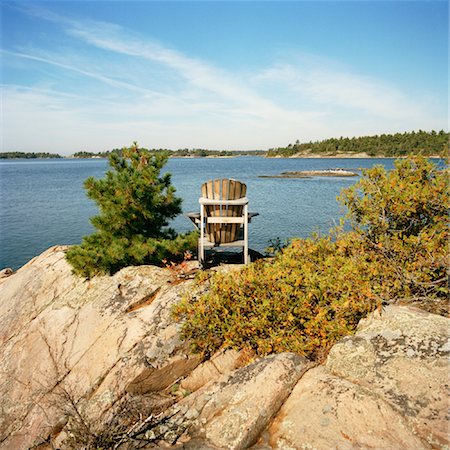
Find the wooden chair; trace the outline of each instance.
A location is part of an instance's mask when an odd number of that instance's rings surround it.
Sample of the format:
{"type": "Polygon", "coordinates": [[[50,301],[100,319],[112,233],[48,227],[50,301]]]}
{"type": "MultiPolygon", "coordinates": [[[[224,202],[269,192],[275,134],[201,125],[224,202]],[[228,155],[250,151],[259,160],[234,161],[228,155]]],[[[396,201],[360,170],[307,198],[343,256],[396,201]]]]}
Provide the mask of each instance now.
{"type": "Polygon", "coordinates": [[[201,188],[202,195],[199,199],[200,207],[200,213],[188,213],[187,215],[200,230],[199,247],[199,261],[202,266],[205,262],[205,248],[222,247],[243,247],[245,265],[250,261],[248,243],[248,225],[253,217],[259,214],[248,212],[248,200],[246,196],[247,187],[244,183],[231,179],[215,179],[204,183],[201,188]]]}

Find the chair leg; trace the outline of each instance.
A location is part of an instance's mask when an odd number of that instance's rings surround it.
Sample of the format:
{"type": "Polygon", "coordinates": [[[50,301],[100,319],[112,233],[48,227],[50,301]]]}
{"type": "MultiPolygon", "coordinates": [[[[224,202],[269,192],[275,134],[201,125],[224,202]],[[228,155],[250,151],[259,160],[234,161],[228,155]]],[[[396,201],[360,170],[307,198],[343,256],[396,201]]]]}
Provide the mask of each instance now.
{"type": "Polygon", "coordinates": [[[198,245],[198,256],[199,266],[201,270],[204,266],[204,257],[203,253],[200,239],[199,238],[198,245]]]}
{"type": "Polygon", "coordinates": [[[244,205],[244,263],[246,266],[249,262],[249,258],[248,239],[248,204],[244,205]]]}
{"type": "Polygon", "coordinates": [[[203,268],[205,263],[205,257],[204,240],[205,226],[206,228],[205,220],[204,207],[202,204],[200,214],[201,212],[200,223],[200,235],[198,245],[198,254],[199,264],[201,268],[203,268]]]}

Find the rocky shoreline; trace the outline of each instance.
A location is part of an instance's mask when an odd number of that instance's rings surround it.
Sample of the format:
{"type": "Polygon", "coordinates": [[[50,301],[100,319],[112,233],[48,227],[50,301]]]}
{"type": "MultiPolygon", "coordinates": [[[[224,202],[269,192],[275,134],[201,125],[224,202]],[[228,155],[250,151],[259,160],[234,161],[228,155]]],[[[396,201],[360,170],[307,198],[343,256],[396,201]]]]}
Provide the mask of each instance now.
{"type": "MultiPolygon", "coordinates": [[[[149,448],[198,449],[318,449],[340,448],[415,449],[445,449],[449,447],[448,422],[449,319],[410,307],[391,304],[361,321],[355,335],[344,338],[333,347],[325,363],[320,366],[294,353],[282,353],[254,359],[245,352],[225,349],[206,359],[193,354],[180,336],[180,324],[173,321],[171,310],[187,291],[208,289],[206,285],[196,286],[192,280],[182,280],[168,269],[150,266],[124,268],[113,276],[96,277],[88,281],[74,276],[65,258],[66,247],[52,247],[14,273],[5,273],[0,284],[0,369],[2,373],[0,421],[0,449],[38,448],[49,449],[86,448],[86,440],[91,439],[89,448],[114,448],[104,443],[116,433],[122,432],[117,449],[149,448]]],[[[237,266],[224,266],[218,270],[236,270],[237,266]]],[[[189,271],[196,271],[196,262],[190,262],[189,271]]]]}

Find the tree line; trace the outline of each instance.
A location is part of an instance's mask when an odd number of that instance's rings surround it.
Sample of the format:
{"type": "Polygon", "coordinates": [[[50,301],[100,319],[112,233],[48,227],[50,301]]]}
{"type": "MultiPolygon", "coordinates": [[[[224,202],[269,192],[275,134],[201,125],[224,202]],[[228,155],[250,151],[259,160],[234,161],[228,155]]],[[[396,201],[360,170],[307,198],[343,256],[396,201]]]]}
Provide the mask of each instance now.
{"type": "MultiPolygon", "coordinates": [[[[219,150],[197,149],[189,149],[187,148],[174,150],[164,149],[152,149],[150,150],[142,148],[141,150],[149,151],[154,154],[164,154],[169,157],[192,157],[194,158],[211,156],[216,157],[221,157],[242,156],[247,155],[251,156],[260,155],[265,155],[266,152],[262,150],[237,150],[233,151],[229,150],[219,150]]],[[[114,149],[103,152],[93,152],[81,151],[77,152],[72,156],[75,158],[90,158],[94,157],[99,158],[107,158],[112,154],[122,155],[122,149],[114,149]]]]}
{"type": "Polygon", "coordinates": [[[37,153],[33,152],[29,153],[21,152],[2,152],[4,153],[0,153],[0,159],[38,159],[47,158],[45,159],[54,158],[62,158],[62,156],[58,154],[54,154],[45,152],[39,152],[37,153]]]}
{"type": "MultiPolygon", "coordinates": [[[[168,157],[190,157],[195,158],[206,157],[257,156],[275,157],[276,156],[289,157],[294,155],[305,156],[309,154],[321,154],[329,156],[338,155],[342,153],[365,153],[372,157],[399,157],[413,154],[417,155],[430,156],[440,155],[449,151],[449,145],[450,133],[443,131],[428,131],[419,130],[410,132],[348,138],[349,137],[332,138],[319,141],[313,141],[301,143],[298,139],[294,144],[291,143],[284,147],[271,148],[267,151],[261,150],[224,150],[190,149],[186,148],[175,150],[163,149],[163,148],[147,150],[153,154],[162,154],[168,157]]],[[[43,152],[5,152],[0,154],[0,159],[15,159],[62,158],[62,155],[43,152]]],[[[108,158],[112,153],[122,157],[123,149],[115,148],[107,151],[97,152],[79,151],[73,154],[73,158],[108,158]]]]}
{"type": "Polygon", "coordinates": [[[377,156],[394,157],[405,156],[411,154],[421,154],[425,156],[432,156],[441,154],[448,151],[450,134],[442,130],[438,132],[433,130],[429,132],[420,130],[410,132],[348,138],[341,137],[328,139],[320,141],[312,141],[305,143],[301,143],[298,139],[295,144],[290,144],[286,147],[272,148],[267,153],[268,157],[280,156],[287,157],[297,154],[325,154],[328,156],[336,155],[340,153],[365,153],[373,157],[377,156]]]}

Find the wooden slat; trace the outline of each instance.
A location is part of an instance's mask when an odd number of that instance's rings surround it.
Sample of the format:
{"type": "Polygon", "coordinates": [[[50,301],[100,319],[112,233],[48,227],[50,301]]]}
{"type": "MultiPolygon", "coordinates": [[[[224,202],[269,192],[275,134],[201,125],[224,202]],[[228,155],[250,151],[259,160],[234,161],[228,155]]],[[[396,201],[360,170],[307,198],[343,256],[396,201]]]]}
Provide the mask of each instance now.
{"type": "Polygon", "coordinates": [[[221,194],[222,192],[221,199],[224,200],[229,200],[229,190],[230,180],[228,179],[223,179],[222,182],[222,188],[221,194]]]}
{"type": "MultiPolygon", "coordinates": [[[[213,198],[216,200],[220,200],[221,198],[221,180],[219,179],[215,179],[213,184],[214,186],[213,194],[213,198]]],[[[220,244],[221,240],[221,228],[220,224],[216,224],[212,225],[214,237],[214,242],[220,244]]],[[[222,207],[219,205],[213,206],[214,210],[211,215],[214,216],[220,217],[221,215],[221,211],[222,207]]]]}
{"type": "MultiPolygon", "coordinates": [[[[230,243],[221,243],[220,246],[223,247],[243,247],[245,243],[246,242],[242,239],[240,240],[236,240],[230,243]]],[[[203,242],[203,246],[206,248],[212,248],[218,246],[220,245],[218,244],[214,244],[216,243],[209,241],[206,237],[203,242]]]]}
{"type": "Polygon", "coordinates": [[[199,199],[199,203],[205,205],[218,205],[229,206],[227,205],[236,206],[243,206],[248,203],[248,201],[247,197],[243,197],[238,199],[232,200],[218,200],[208,199],[204,197],[200,197],[199,199]]]}
{"type": "MultiPolygon", "coordinates": [[[[221,235],[220,238],[221,242],[230,242],[231,234],[231,225],[227,224],[223,224],[221,231],[221,235]]],[[[222,193],[221,200],[229,200],[229,195],[230,179],[222,179],[222,193]]],[[[227,205],[222,208],[222,217],[229,217],[229,206],[227,205]]]]}
{"type": "MultiPolygon", "coordinates": [[[[209,181],[202,185],[202,196],[206,198],[210,198],[209,191],[208,187],[209,187],[211,182],[209,181]]],[[[210,213],[210,208],[206,206],[205,207],[205,213],[207,217],[210,213]]],[[[208,233],[208,231],[206,228],[205,232],[208,233]]]]}
{"type": "Polygon", "coordinates": [[[244,218],[242,217],[226,217],[223,216],[219,217],[209,217],[206,219],[207,223],[216,224],[239,224],[244,223],[244,218]]]}
{"type": "MultiPolygon", "coordinates": [[[[239,226],[235,224],[231,224],[229,228],[229,233],[227,237],[229,242],[236,240],[236,233],[239,226]]],[[[236,180],[230,180],[229,183],[230,184],[229,191],[229,199],[232,200],[236,199],[236,184],[237,184],[236,180]]],[[[229,215],[232,216],[237,212],[235,208],[230,207],[229,210],[229,215]]]]}
{"type": "MultiPolygon", "coordinates": [[[[238,181],[230,179],[214,179],[203,184],[201,189],[203,197],[216,200],[233,200],[245,197],[246,191],[246,185],[238,181]]],[[[212,223],[210,222],[206,224],[206,233],[208,239],[218,245],[235,241],[238,237],[239,232],[241,225],[240,223],[212,223]]],[[[206,217],[238,217],[242,216],[243,206],[239,205],[205,205],[206,217]]]]}
{"type": "MultiPolygon", "coordinates": [[[[230,199],[237,199],[243,197],[242,192],[243,188],[247,186],[235,180],[230,180],[231,188],[230,186],[230,191],[232,191],[232,196],[230,196],[230,199]]],[[[240,225],[234,224],[230,226],[230,233],[228,238],[228,242],[231,242],[237,239],[238,233],[239,233],[240,225]]],[[[230,216],[238,216],[242,215],[242,206],[233,206],[229,208],[231,211],[230,216]]]]}
{"type": "Polygon", "coordinates": [[[216,179],[215,181],[214,179],[214,197],[212,198],[220,200],[221,198],[221,191],[220,193],[221,185],[221,181],[220,179],[216,179]]]}

